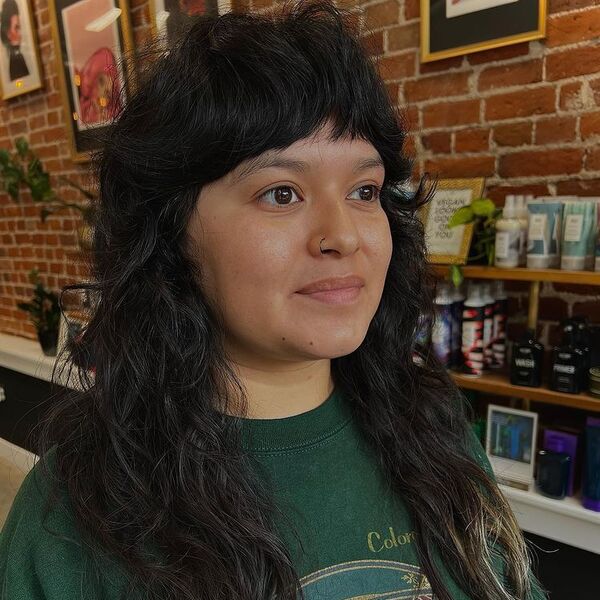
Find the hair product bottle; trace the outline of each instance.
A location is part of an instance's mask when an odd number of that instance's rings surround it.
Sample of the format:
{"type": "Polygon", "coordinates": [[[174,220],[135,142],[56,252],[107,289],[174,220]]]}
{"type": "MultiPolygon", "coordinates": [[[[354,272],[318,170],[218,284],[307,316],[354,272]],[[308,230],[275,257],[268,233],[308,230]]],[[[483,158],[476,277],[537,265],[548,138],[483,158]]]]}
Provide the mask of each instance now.
{"type": "Polygon", "coordinates": [[[572,321],[568,320],[564,322],[562,344],[553,349],[552,372],[550,386],[552,390],[568,393],[579,393],[581,390],[581,382],[582,378],[581,371],[584,367],[585,361],[584,352],[577,344],[577,335],[576,326],[572,321]]]}
{"type": "Polygon", "coordinates": [[[494,305],[495,301],[490,292],[490,283],[485,283],[481,284],[482,297],[485,302],[484,311],[484,325],[483,338],[484,360],[484,368],[487,369],[491,367],[493,359],[492,353],[494,305]]]}
{"type": "Polygon", "coordinates": [[[519,195],[516,198],[516,215],[519,221],[520,227],[519,250],[519,258],[518,267],[525,267],[527,259],[527,243],[528,221],[528,216],[527,201],[534,198],[532,195],[527,196],[519,195]]]}
{"type": "Polygon", "coordinates": [[[506,327],[508,299],[504,287],[504,282],[501,280],[495,280],[493,286],[492,294],[494,298],[494,309],[492,335],[492,368],[500,369],[504,368],[506,360],[506,327]]]}
{"type": "Polygon", "coordinates": [[[535,339],[535,331],[528,328],[520,340],[513,345],[511,356],[510,377],[511,384],[532,387],[539,387],[541,384],[541,376],[543,363],[544,349],[542,344],[535,339]]]}
{"type": "Polygon", "coordinates": [[[485,301],[481,294],[481,290],[479,285],[470,281],[467,290],[467,297],[464,303],[462,325],[462,344],[463,366],[462,372],[466,375],[477,377],[482,375],[484,367],[484,359],[483,338],[485,301]]]}
{"type": "Polygon", "coordinates": [[[462,364],[462,322],[465,296],[460,287],[453,286],[451,297],[452,302],[451,307],[452,326],[451,361],[451,366],[458,369],[462,364]]]}
{"type": "Polygon", "coordinates": [[[515,197],[514,195],[507,195],[505,199],[505,205],[502,212],[502,217],[496,221],[495,252],[495,267],[512,268],[519,266],[519,247],[521,236],[521,224],[517,216],[515,197]]]}
{"type": "Polygon", "coordinates": [[[434,352],[438,359],[445,367],[449,367],[451,359],[452,327],[452,319],[451,310],[452,300],[449,293],[449,287],[447,283],[443,282],[438,284],[437,293],[435,300],[435,316],[432,331],[432,347],[434,352]]]}

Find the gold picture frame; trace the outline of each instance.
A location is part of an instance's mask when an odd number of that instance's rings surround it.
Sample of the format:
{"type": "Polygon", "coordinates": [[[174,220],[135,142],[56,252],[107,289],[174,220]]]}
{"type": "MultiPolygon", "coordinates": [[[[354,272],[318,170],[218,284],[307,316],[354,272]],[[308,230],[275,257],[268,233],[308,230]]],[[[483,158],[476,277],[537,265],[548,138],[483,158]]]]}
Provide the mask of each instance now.
{"type": "Polygon", "coordinates": [[[429,62],[542,38],[546,37],[547,0],[454,0],[420,0],[421,16],[420,24],[421,44],[420,62],[429,62]]]}
{"type": "Polygon", "coordinates": [[[477,198],[482,197],[485,185],[485,178],[468,178],[464,179],[442,179],[437,181],[434,193],[432,197],[418,213],[424,225],[426,243],[429,262],[435,264],[465,264],[468,256],[473,233],[473,224],[460,225],[451,229],[446,226],[450,217],[460,207],[468,204],[477,198]]]}
{"type": "Polygon", "coordinates": [[[130,60],[123,61],[123,57],[133,52],[134,42],[127,0],[49,0],[49,17],[55,49],[56,66],[65,125],[72,161],[76,163],[89,162],[93,151],[101,148],[103,137],[108,133],[113,119],[133,92],[136,84],[134,77],[135,73],[130,60]]]}
{"type": "Polygon", "coordinates": [[[10,57],[6,45],[2,44],[2,56],[0,56],[0,99],[5,101],[39,89],[43,88],[41,60],[38,37],[33,16],[32,4],[31,0],[15,0],[13,4],[3,0],[0,4],[0,13],[3,17],[2,22],[3,28],[2,32],[3,42],[8,43],[18,41],[16,54],[11,52],[10,57]],[[4,30],[6,23],[10,23],[11,27],[4,30]],[[2,13],[6,10],[12,11],[5,15],[2,13]]]}

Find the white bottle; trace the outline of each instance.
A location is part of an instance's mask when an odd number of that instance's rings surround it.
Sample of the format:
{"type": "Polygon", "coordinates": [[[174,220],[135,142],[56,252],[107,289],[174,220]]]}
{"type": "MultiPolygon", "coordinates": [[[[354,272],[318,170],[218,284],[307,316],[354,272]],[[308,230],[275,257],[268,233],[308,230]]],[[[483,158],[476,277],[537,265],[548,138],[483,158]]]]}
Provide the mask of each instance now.
{"type": "Polygon", "coordinates": [[[481,283],[482,298],[485,303],[484,310],[483,348],[484,356],[484,368],[490,368],[492,364],[492,343],[494,308],[495,301],[490,292],[490,283],[481,283]]]}
{"type": "Polygon", "coordinates": [[[462,370],[463,374],[474,377],[478,377],[482,375],[484,368],[483,337],[485,302],[482,297],[479,285],[469,280],[467,296],[463,306],[462,335],[462,347],[463,361],[462,370]]]}
{"type": "Polygon", "coordinates": [[[519,221],[520,225],[519,254],[519,261],[518,266],[522,267],[526,266],[527,256],[527,243],[528,221],[528,215],[527,202],[530,198],[533,199],[532,195],[527,196],[519,195],[516,198],[516,216],[519,221]]]}
{"type": "Polygon", "coordinates": [[[521,226],[517,214],[514,195],[507,195],[501,218],[496,221],[495,254],[495,266],[503,268],[513,268],[519,266],[519,249],[521,226]]]}

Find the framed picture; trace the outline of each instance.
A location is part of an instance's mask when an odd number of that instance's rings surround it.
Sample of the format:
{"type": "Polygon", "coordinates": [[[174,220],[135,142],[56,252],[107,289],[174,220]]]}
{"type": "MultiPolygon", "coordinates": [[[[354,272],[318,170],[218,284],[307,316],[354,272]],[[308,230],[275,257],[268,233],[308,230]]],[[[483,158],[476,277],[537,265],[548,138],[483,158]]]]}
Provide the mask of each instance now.
{"type": "Polygon", "coordinates": [[[133,73],[124,73],[122,63],[123,54],[133,51],[133,39],[126,0],[49,0],[49,14],[54,41],[60,90],[72,160],[77,163],[90,161],[90,153],[100,147],[113,119],[127,100],[131,91],[125,88],[133,73]]]}
{"type": "Polygon", "coordinates": [[[541,38],[545,38],[547,0],[421,0],[421,62],[428,62],[541,38]]]}
{"type": "Polygon", "coordinates": [[[3,101],[42,88],[41,62],[36,31],[34,25],[30,0],[0,0],[0,38],[2,43],[0,59],[0,96],[3,101]]]}
{"type": "Polygon", "coordinates": [[[448,228],[447,224],[452,214],[459,208],[482,196],[485,182],[485,178],[474,178],[472,179],[446,179],[438,180],[434,195],[431,199],[421,210],[421,218],[424,224],[425,232],[425,239],[429,262],[439,264],[466,264],[473,232],[473,225],[469,224],[448,228]]]}
{"type": "Polygon", "coordinates": [[[220,15],[231,10],[231,0],[150,0],[149,6],[150,8],[152,36],[161,38],[165,50],[172,46],[176,38],[183,34],[195,21],[198,16],[205,15],[220,15]]]}
{"type": "Polygon", "coordinates": [[[486,451],[498,483],[502,483],[528,491],[534,480],[534,459],[536,452],[538,413],[489,404],[487,418],[486,451]]]}

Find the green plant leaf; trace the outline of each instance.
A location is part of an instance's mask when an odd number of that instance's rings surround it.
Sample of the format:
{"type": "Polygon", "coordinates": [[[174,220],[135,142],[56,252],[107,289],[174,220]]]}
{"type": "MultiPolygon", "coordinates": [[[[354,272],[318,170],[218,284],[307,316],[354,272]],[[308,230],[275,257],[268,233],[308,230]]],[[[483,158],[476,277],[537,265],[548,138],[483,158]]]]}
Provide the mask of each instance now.
{"type": "Polygon", "coordinates": [[[456,210],[450,218],[447,226],[450,228],[461,225],[469,223],[473,220],[474,214],[470,206],[463,206],[456,210]]]}
{"type": "Polygon", "coordinates": [[[460,286],[464,279],[463,271],[459,265],[454,265],[454,264],[450,266],[450,278],[454,286],[457,288],[460,286]]]}
{"type": "Polygon", "coordinates": [[[17,150],[18,154],[24,159],[27,155],[29,148],[28,142],[27,142],[25,138],[21,137],[20,137],[16,139],[15,143],[17,150]]]}
{"type": "Polygon", "coordinates": [[[485,198],[474,199],[471,204],[471,208],[474,214],[478,216],[487,217],[491,216],[494,212],[496,208],[495,204],[491,199],[485,198]]]}

